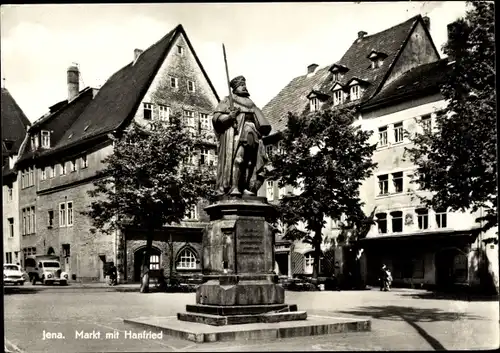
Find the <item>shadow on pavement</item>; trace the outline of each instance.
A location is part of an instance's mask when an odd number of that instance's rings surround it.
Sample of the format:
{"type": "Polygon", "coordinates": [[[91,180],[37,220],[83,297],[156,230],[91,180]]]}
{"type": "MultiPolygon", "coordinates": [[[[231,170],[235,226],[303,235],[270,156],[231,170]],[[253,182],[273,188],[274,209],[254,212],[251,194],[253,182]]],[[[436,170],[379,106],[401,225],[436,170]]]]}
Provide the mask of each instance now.
{"type": "Polygon", "coordinates": [[[499,301],[499,296],[497,295],[490,296],[482,295],[471,295],[464,293],[452,293],[430,292],[425,293],[411,294],[405,293],[407,294],[400,294],[401,296],[406,297],[410,297],[414,299],[422,299],[445,300],[455,300],[475,302],[482,301],[499,301]]]}
{"type": "Polygon", "coordinates": [[[428,322],[451,321],[466,319],[481,319],[481,317],[457,312],[447,312],[437,309],[428,309],[408,307],[388,305],[389,306],[373,306],[361,307],[355,310],[344,311],[340,311],[340,313],[365,317],[370,316],[375,319],[390,320],[403,320],[411,326],[436,350],[446,350],[444,346],[421,327],[418,324],[418,322],[428,322]]]}
{"type": "Polygon", "coordinates": [[[39,289],[32,287],[27,287],[9,286],[4,286],[4,295],[21,294],[34,294],[40,291],[39,289]]]}

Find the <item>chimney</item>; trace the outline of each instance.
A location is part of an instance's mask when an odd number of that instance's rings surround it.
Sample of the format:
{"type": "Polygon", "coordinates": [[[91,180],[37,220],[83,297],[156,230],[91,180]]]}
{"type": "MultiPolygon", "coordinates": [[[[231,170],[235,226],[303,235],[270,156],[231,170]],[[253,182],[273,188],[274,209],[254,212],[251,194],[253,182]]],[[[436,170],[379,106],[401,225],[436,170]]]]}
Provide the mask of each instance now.
{"type": "Polygon", "coordinates": [[[143,50],[139,49],[135,49],[134,52],[134,63],[143,52],[143,50]]]}
{"type": "Polygon", "coordinates": [[[307,74],[311,74],[315,72],[316,68],[320,65],[316,64],[312,64],[307,67],[307,74]]]}
{"type": "Polygon", "coordinates": [[[68,102],[72,101],[79,93],[79,77],[80,75],[79,70],[77,65],[76,64],[71,66],[67,69],[67,75],[68,97],[68,102]]]}
{"type": "Polygon", "coordinates": [[[423,19],[424,24],[426,27],[429,32],[431,28],[430,27],[431,23],[430,22],[430,18],[427,16],[425,16],[421,19],[423,19]]]}
{"type": "Polygon", "coordinates": [[[367,32],[363,31],[359,31],[358,34],[358,39],[360,39],[367,35],[367,32]]]}

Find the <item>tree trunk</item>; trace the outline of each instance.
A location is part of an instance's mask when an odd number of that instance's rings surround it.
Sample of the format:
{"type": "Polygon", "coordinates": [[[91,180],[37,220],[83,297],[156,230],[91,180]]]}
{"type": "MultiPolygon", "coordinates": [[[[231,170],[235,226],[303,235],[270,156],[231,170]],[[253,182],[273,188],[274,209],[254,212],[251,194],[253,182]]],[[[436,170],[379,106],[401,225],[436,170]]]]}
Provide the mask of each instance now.
{"type": "Polygon", "coordinates": [[[321,251],[322,229],[320,229],[315,231],[314,242],[313,241],[314,247],[314,255],[313,272],[312,276],[313,280],[313,283],[317,283],[318,275],[319,277],[320,268],[319,264],[321,253],[321,251]]]}
{"type": "Polygon", "coordinates": [[[140,293],[149,293],[149,277],[150,257],[154,232],[153,230],[149,230],[147,234],[147,238],[146,247],[144,251],[143,258],[141,274],[141,278],[140,293]]]}

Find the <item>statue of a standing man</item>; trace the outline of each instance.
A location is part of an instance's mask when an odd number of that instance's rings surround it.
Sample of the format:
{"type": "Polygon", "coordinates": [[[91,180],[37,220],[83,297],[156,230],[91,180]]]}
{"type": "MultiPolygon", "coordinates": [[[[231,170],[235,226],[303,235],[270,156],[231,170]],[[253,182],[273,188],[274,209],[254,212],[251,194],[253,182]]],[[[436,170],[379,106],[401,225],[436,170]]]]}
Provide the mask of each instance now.
{"type": "Polygon", "coordinates": [[[234,195],[255,195],[265,179],[264,173],[268,159],[262,138],[270,133],[271,127],[261,110],[252,101],[246,87],[246,81],[243,76],[239,76],[230,81],[230,85],[232,92],[232,103],[230,97],[225,97],[218,105],[213,115],[213,125],[219,141],[218,151],[217,190],[219,195],[229,194],[234,195]]]}

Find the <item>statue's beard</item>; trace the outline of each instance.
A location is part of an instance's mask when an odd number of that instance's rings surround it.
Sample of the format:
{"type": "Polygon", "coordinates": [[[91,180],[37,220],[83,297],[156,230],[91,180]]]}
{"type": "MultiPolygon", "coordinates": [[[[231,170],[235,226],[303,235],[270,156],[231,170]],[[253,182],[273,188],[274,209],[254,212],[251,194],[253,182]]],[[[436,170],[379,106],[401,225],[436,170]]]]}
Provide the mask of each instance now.
{"type": "Polygon", "coordinates": [[[245,97],[250,97],[250,94],[247,92],[239,92],[234,94],[238,95],[236,96],[245,97]]]}

